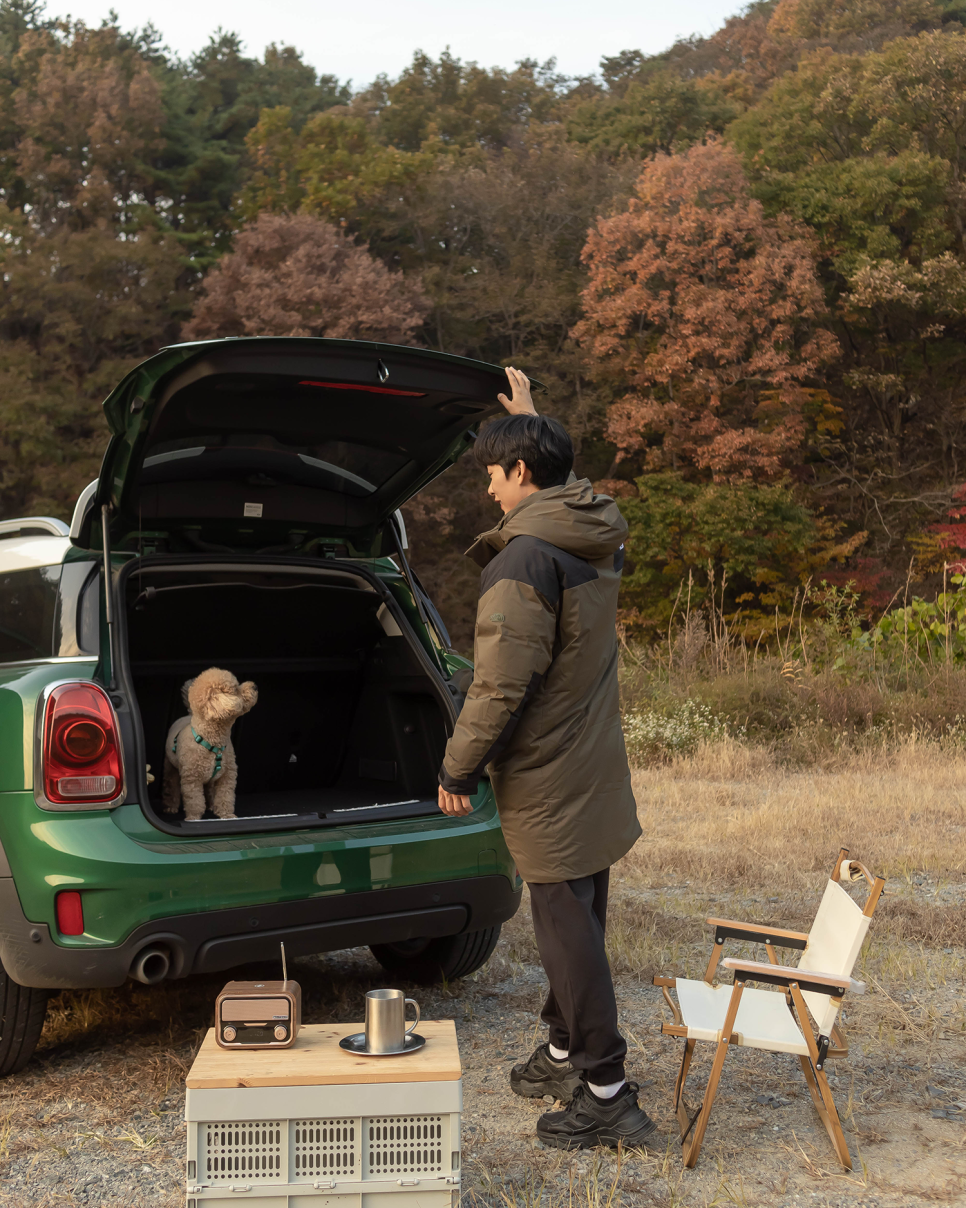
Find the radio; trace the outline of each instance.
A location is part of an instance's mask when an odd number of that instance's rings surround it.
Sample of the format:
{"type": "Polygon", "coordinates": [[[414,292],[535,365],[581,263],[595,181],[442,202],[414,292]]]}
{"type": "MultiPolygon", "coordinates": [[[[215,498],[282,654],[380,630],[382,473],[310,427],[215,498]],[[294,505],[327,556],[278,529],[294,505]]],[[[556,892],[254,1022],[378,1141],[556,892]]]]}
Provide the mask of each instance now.
{"type": "Polygon", "coordinates": [[[231,1049],[246,1048],[288,1048],[295,1042],[301,1022],[301,992],[299,984],[288,979],[283,943],[282,948],[283,980],[262,982],[246,981],[230,981],[217,996],[215,1011],[215,1040],[220,1047],[231,1049]]]}

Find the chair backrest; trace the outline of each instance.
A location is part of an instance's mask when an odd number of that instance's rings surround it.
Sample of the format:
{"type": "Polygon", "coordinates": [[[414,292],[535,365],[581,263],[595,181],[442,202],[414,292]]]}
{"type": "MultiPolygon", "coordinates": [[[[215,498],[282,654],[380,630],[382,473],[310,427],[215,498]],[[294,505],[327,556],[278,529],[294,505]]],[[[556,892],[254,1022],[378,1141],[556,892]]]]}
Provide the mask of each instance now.
{"type": "MultiPolygon", "coordinates": [[[[830,879],[810,931],[807,945],[798,964],[798,968],[850,977],[870,925],[871,920],[841,886],[830,879]]],[[[804,991],[803,996],[821,1035],[829,1036],[842,1000],[814,991],[804,991]]]]}

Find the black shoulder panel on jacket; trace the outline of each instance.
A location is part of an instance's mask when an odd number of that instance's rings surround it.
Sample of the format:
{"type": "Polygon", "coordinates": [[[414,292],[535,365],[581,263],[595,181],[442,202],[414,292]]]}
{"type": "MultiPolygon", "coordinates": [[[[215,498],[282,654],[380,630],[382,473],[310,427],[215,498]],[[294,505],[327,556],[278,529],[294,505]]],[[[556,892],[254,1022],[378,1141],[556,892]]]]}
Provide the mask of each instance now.
{"type": "Polygon", "coordinates": [[[598,572],[586,561],[536,537],[522,535],[515,538],[486,566],[481,576],[481,596],[501,580],[509,579],[526,583],[539,592],[552,606],[556,606],[561,592],[598,578],[598,572]]]}

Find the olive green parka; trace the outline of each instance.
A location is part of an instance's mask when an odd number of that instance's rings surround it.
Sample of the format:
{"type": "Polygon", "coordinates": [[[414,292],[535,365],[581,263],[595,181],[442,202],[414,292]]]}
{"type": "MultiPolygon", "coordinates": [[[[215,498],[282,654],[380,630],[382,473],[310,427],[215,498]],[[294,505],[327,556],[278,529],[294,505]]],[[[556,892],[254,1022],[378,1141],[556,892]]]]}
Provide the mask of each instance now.
{"type": "Polygon", "coordinates": [[[587,479],[536,491],[504,516],[497,528],[481,535],[467,553],[483,568],[475,641],[475,674],[443,761],[439,782],[448,792],[472,795],[484,770],[488,768],[509,849],[525,881],[543,883],[575,879],[604,870],[626,853],[641,834],[620,723],[615,622],[626,524],[612,498],[595,494],[587,479]]]}

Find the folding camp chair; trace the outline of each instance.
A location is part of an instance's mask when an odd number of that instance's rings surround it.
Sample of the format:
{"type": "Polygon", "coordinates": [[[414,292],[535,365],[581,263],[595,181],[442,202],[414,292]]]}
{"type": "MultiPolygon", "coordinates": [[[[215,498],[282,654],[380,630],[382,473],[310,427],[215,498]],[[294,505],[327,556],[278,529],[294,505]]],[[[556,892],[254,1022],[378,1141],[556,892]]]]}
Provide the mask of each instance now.
{"type": "Polygon", "coordinates": [[[815,1106],[844,1168],[853,1168],[824,1069],[827,1058],[848,1055],[847,1043],[836,1022],[845,992],[863,993],[866,986],[850,977],[884,885],[884,879],[872,876],[860,862],[850,861],[848,849],[841,849],[809,934],[709,917],[707,922],[715,928],[714,946],[703,981],[655,977],[673,1014],[673,1022],[661,1024],[663,1034],[685,1038],[684,1053],[675,1088],[674,1106],[680,1126],[685,1167],[695,1166],[702,1145],[729,1045],[797,1054],[815,1106]],[[707,1041],[717,1045],[703,1101],[697,1112],[689,1113],[683,1091],[697,1041],[707,1041]],[[720,963],[735,973],[733,986],[713,981],[726,938],[764,944],[769,963],[727,958],[720,963]],[[863,909],[841,886],[864,878],[871,887],[863,909]],[[780,965],[775,950],[779,946],[803,951],[797,967],[780,965]],[[749,981],[781,988],[785,992],[745,988],[749,981]],[[678,1004],[668,991],[677,990],[678,1004]]]}

